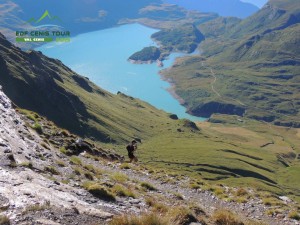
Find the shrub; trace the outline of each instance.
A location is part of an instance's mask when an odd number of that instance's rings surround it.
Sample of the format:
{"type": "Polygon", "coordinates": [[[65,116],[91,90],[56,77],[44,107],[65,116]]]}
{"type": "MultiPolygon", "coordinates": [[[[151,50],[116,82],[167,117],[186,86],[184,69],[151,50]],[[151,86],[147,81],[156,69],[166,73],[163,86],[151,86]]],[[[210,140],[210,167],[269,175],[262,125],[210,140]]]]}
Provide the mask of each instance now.
{"type": "Polygon", "coordinates": [[[107,190],[106,189],[106,188],[99,184],[94,182],[87,182],[83,184],[83,187],[90,193],[94,196],[100,199],[108,201],[114,201],[116,200],[114,195],[107,190]]]}
{"type": "Polygon", "coordinates": [[[214,219],[216,225],[244,225],[244,223],[240,221],[240,220],[237,216],[230,212],[226,210],[218,210],[218,211],[214,213],[213,217],[213,221],[214,219]]]}
{"type": "Polygon", "coordinates": [[[168,221],[160,216],[156,214],[153,213],[151,214],[139,216],[133,216],[135,215],[128,216],[126,215],[113,218],[113,220],[108,224],[111,225],[169,225],[168,221]]]}
{"type": "Polygon", "coordinates": [[[148,190],[152,191],[156,191],[157,189],[151,184],[146,182],[142,182],[141,184],[141,188],[142,187],[148,190]]]}

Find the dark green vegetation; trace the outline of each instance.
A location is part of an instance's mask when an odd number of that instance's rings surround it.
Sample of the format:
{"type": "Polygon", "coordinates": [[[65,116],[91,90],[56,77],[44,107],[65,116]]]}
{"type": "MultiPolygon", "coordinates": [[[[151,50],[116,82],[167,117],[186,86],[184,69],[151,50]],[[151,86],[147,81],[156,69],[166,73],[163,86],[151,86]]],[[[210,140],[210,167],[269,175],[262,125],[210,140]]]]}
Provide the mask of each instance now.
{"type": "Polygon", "coordinates": [[[203,57],[196,56],[182,59],[170,70],[165,73],[167,78],[171,78],[176,85],[176,93],[185,100],[185,104],[190,112],[195,115],[209,116],[215,113],[242,115],[247,117],[274,123],[278,125],[300,127],[300,97],[299,93],[300,77],[300,23],[300,5],[293,1],[274,0],[256,14],[242,21],[234,18],[220,18],[200,24],[198,28],[204,35],[206,39],[201,43],[200,47],[203,51],[203,57]]]}
{"type": "Polygon", "coordinates": [[[163,60],[168,57],[171,52],[179,52],[192,53],[196,49],[200,42],[204,40],[204,37],[200,31],[192,24],[184,24],[180,26],[176,25],[175,28],[167,28],[153,34],[151,37],[153,39],[160,45],[159,49],[155,47],[147,47],[129,57],[130,60],[139,61],[137,60],[144,61],[153,61],[158,59],[163,60]]]}
{"type": "Polygon", "coordinates": [[[148,47],[143,48],[141,51],[135,53],[129,57],[129,60],[138,61],[151,61],[151,62],[156,60],[159,59],[161,53],[159,49],[159,48],[152,46],[148,47]]]}
{"type": "Polygon", "coordinates": [[[192,52],[196,49],[198,45],[204,38],[204,37],[201,33],[194,25],[190,24],[185,24],[185,25],[178,27],[170,29],[166,29],[153,34],[151,37],[169,51],[175,51],[191,53],[192,52]]]}

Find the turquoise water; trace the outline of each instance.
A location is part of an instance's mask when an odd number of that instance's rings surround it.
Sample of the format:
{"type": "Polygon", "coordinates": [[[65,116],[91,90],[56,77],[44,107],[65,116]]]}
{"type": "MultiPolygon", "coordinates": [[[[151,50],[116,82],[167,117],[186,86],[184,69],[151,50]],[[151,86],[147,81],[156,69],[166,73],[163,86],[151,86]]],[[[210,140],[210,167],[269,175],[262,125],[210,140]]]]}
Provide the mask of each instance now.
{"type": "MultiPolygon", "coordinates": [[[[37,48],[37,50],[41,51],[47,56],[59,59],[65,64],[78,73],[89,78],[93,82],[104,89],[114,93],[121,92],[148,102],[158,108],[171,113],[177,114],[179,118],[185,118],[193,120],[204,120],[201,118],[192,116],[186,113],[184,108],[167,90],[171,85],[167,82],[162,80],[158,73],[161,69],[155,64],[132,64],[127,61],[129,56],[147,46],[155,45],[149,36],[158,31],[138,24],[130,24],[83,34],[72,38],[71,42],[57,44],[53,43],[37,48]]],[[[164,61],[164,68],[171,66],[176,57],[183,55],[176,52],[170,56],[168,60],[164,61]]]]}

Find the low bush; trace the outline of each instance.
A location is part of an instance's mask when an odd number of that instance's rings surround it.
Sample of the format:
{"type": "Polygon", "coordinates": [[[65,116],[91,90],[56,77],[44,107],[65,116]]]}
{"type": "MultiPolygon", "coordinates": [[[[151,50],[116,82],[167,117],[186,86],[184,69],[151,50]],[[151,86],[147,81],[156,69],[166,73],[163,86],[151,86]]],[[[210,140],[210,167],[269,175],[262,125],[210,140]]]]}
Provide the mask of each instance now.
{"type": "Polygon", "coordinates": [[[226,210],[219,210],[214,213],[213,217],[212,217],[216,225],[244,225],[244,223],[235,215],[231,212],[226,210]]]}
{"type": "Polygon", "coordinates": [[[157,189],[151,184],[146,182],[142,182],[141,184],[141,188],[142,187],[148,190],[152,191],[156,191],[157,189]]]}
{"type": "Polygon", "coordinates": [[[127,188],[122,185],[116,184],[118,185],[116,185],[112,188],[112,192],[116,194],[117,196],[124,197],[130,197],[134,198],[136,197],[132,190],[131,190],[127,188]]]}
{"type": "Polygon", "coordinates": [[[108,191],[106,188],[99,184],[95,182],[87,182],[83,184],[83,187],[90,193],[94,196],[100,199],[108,201],[114,201],[116,200],[115,195],[108,191]]]}

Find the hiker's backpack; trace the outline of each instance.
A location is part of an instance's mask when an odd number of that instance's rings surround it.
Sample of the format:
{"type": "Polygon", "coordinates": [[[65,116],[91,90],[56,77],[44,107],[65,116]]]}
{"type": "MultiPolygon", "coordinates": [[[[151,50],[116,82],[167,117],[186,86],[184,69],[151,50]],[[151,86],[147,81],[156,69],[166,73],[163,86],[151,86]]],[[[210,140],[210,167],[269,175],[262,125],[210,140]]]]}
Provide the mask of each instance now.
{"type": "Polygon", "coordinates": [[[126,148],[129,153],[132,153],[134,150],[131,145],[127,145],[126,148]]]}

